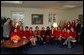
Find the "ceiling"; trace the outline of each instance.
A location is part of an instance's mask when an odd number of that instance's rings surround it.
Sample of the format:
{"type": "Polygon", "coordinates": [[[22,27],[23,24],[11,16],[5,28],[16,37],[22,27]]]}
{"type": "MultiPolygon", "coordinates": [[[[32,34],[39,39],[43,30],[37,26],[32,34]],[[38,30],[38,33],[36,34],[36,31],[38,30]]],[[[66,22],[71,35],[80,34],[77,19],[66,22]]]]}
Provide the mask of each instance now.
{"type": "MultiPolygon", "coordinates": [[[[53,9],[56,9],[59,8],[59,9],[68,9],[68,8],[75,8],[75,7],[83,6],[83,1],[20,1],[20,2],[23,2],[21,4],[15,4],[15,3],[4,3],[4,1],[1,1],[1,5],[2,7],[53,8],[53,9]],[[68,6],[68,7],[65,7],[65,6],[68,6]],[[69,5],[69,6],[68,5],[69,5]]],[[[7,1],[8,2],[8,1],[7,1]]],[[[13,2],[13,1],[12,1],[13,2]]],[[[18,1],[19,2],[19,1],[18,1]]]]}

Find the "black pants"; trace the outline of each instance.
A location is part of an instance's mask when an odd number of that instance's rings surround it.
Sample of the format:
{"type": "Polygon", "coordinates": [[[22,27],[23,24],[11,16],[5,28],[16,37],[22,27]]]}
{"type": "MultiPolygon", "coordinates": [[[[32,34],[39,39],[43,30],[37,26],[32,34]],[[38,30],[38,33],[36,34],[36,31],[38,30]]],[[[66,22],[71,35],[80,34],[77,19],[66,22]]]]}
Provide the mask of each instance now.
{"type": "Polygon", "coordinates": [[[42,37],[38,37],[37,40],[37,44],[42,45],[43,45],[43,42],[42,37]]]}
{"type": "Polygon", "coordinates": [[[65,39],[60,39],[62,40],[57,40],[57,44],[62,45],[64,43],[65,39]]]}
{"type": "Polygon", "coordinates": [[[11,38],[9,37],[4,37],[1,39],[5,40],[9,40],[11,38]]]}
{"type": "Polygon", "coordinates": [[[55,44],[55,39],[53,38],[50,39],[50,44],[55,44]]]}

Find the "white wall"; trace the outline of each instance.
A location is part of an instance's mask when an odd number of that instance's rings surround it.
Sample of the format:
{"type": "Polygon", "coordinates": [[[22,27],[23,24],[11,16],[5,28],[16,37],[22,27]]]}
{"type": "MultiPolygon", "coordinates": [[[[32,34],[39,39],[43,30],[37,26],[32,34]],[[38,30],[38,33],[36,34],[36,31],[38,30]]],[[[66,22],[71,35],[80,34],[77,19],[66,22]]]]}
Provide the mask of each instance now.
{"type": "Polygon", "coordinates": [[[43,18],[43,25],[38,25],[39,26],[40,28],[44,26],[45,27],[49,25],[48,22],[48,14],[51,13],[55,13],[56,15],[56,21],[58,24],[61,19],[63,19],[61,20],[66,19],[68,22],[68,20],[72,20],[73,18],[77,18],[79,13],[80,15],[82,13],[83,15],[83,8],[79,8],[70,10],[64,10],[52,9],[48,9],[34,8],[25,8],[11,7],[1,7],[1,16],[10,17],[11,17],[11,12],[14,11],[23,11],[25,15],[24,22],[24,26],[28,25],[30,28],[30,26],[34,28],[36,26],[38,26],[36,25],[32,25],[31,22],[31,14],[43,14],[44,15],[43,18]]]}

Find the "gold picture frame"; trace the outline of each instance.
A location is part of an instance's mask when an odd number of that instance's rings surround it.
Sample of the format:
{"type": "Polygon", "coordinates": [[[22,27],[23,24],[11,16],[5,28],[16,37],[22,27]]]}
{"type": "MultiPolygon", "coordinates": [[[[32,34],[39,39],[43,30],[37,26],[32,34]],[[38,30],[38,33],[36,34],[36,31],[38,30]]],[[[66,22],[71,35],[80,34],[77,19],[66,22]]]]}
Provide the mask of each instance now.
{"type": "Polygon", "coordinates": [[[43,14],[32,14],[32,25],[34,25],[43,24],[43,14]]]}

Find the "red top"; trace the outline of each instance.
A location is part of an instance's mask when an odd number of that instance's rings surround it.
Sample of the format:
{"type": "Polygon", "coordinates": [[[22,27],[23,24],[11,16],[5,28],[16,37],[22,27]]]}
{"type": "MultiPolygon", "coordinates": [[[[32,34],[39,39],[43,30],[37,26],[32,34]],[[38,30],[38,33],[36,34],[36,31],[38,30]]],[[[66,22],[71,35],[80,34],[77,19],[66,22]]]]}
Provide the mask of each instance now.
{"type": "Polygon", "coordinates": [[[45,35],[45,30],[41,30],[40,33],[41,37],[43,35],[45,35]]]}
{"type": "Polygon", "coordinates": [[[62,36],[62,30],[57,30],[56,36],[58,37],[62,36]]]}
{"type": "Polygon", "coordinates": [[[28,30],[25,30],[24,32],[24,36],[29,37],[29,33],[30,34],[28,30]]]}
{"type": "Polygon", "coordinates": [[[65,38],[69,37],[70,35],[70,33],[68,33],[65,31],[62,32],[62,37],[65,38]]]}
{"type": "Polygon", "coordinates": [[[20,30],[16,33],[18,33],[18,36],[23,37],[24,35],[24,31],[20,31],[20,30]]]}
{"type": "Polygon", "coordinates": [[[12,38],[14,35],[18,35],[17,32],[12,32],[11,35],[12,38]]]}
{"type": "Polygon", "coordinates": [[[72,26],[71,24],[67,24],[66,27],[70,29],[72,26]]]}
{"type": "Polygon", "coordinates": [[[40,30],[35,30],[34,33],[35,37],[36,36],[40,35],[40,30]]]}
{"type": "Polygon", "coordinates": [[[33,34],[34,36],[33,31],[29,31],[29,36],[33,36],[33,34]]]}
{"type": "Polygon", "coordinates": [[[75,31],[74,32],[70,32],[70,34],[73,38],[77,37],[77,35],[75,31]]]}
{"type": "Polygon", "coordinates": [[[56,37],[57,37],[56,33],[57,35],[57,30],[54,30],[53,32],[53,36],[56,37]]]}

